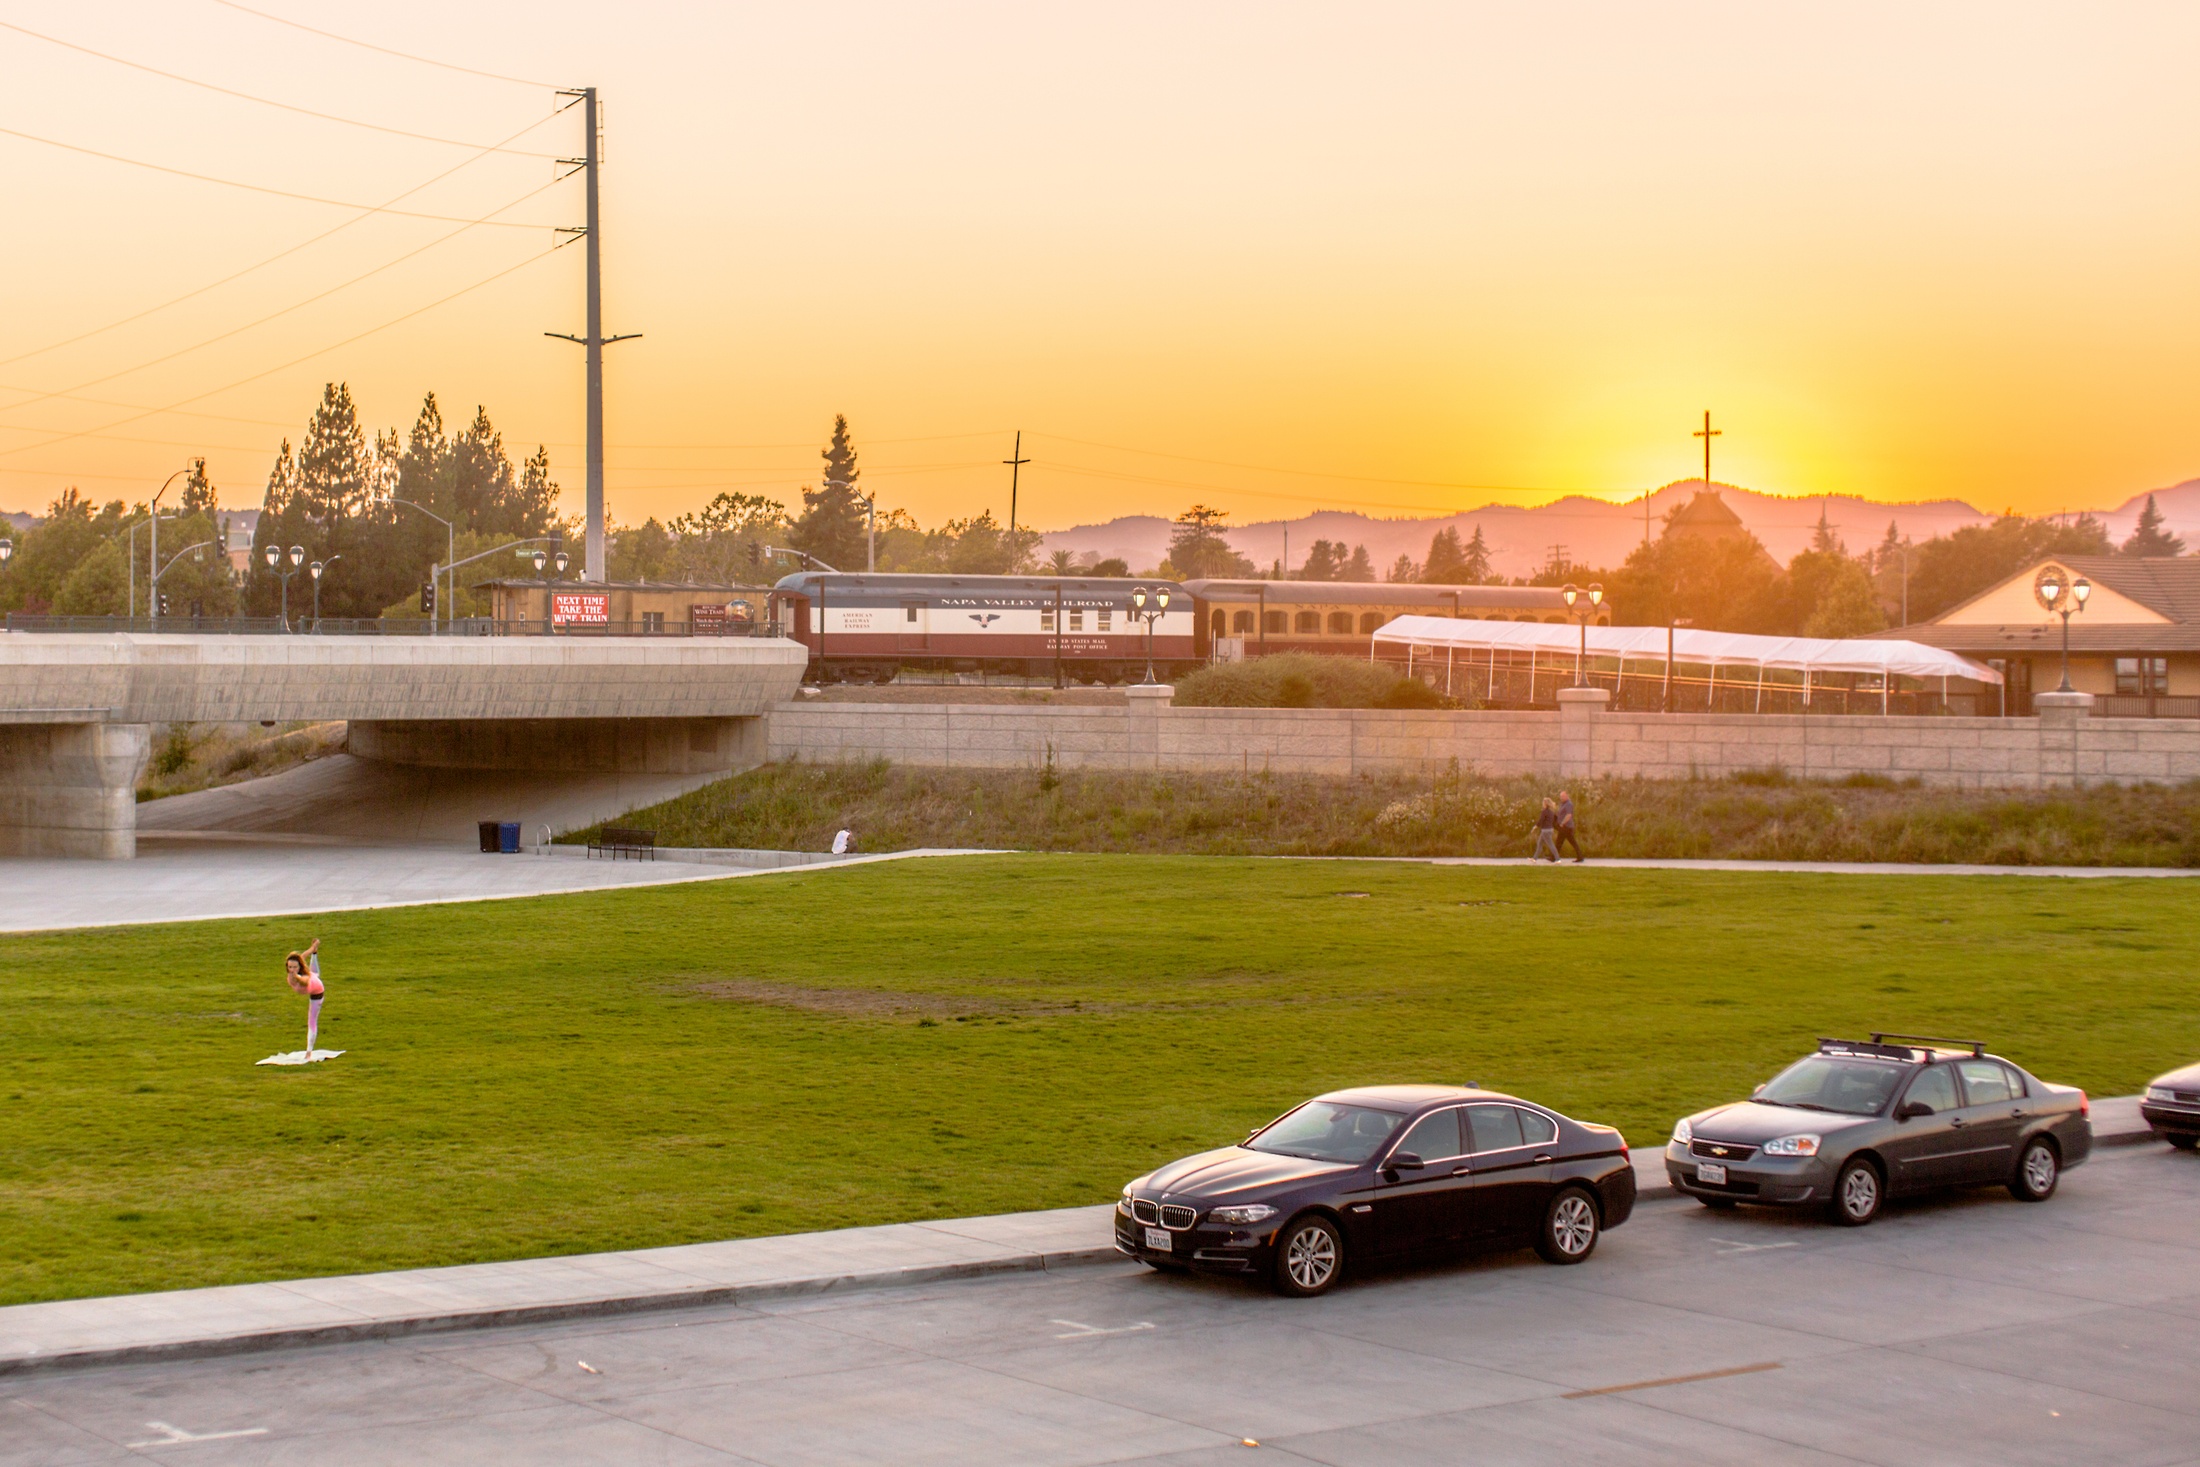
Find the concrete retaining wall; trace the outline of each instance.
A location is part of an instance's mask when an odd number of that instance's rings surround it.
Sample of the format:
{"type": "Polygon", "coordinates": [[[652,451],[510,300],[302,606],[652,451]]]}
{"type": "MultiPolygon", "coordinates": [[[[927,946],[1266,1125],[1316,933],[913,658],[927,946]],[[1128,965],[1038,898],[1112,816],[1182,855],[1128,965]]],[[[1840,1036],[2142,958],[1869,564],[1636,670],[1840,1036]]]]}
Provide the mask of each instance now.
{"type": "Polygon", "coordinates": [[[1137,690],[1126,708],[793,702],[774,709],[769,720],[771,759],[822,762],[879,758],[933,767],[1036,768],[1050,755],[1059,768],[1160,768],[1219,772],[1264,770],[1337,776],[1435,772],[1455,760],[1464,771],[1561,777],[1715,777],[1778,766],[1797,777],[1834,779],[1861,772],[1951,786],[2031,788],[2200,778],[2200,720],[2091,719],[2087,694],[2068,707],[2049,706],[2034,719],[1608,713],[1600,691],[1567,695],[1561,712],[1478,712],[1172,708],[1167,699],[1137,690]]]}

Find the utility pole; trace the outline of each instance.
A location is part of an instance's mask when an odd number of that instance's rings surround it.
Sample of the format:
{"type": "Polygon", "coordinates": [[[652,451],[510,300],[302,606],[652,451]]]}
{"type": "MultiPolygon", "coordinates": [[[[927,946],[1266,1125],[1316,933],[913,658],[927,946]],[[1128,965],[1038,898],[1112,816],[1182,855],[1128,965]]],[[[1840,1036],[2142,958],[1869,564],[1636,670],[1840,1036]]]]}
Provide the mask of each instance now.
{"type": "Polygon", "coordinates": [[[1711,439],[1717,436],[1723,436],[1723,431],[1711,428],[1711,413],[1707,409],[1703,415],[1703,428],[1690,435],[1703,439],[1703,481],[1708,489],[1711,485],[1711,439]]]}
{"type": "Polygon", "coordinates": [[[1012,458],[1003,462],[1012,467],[1011,502],[1008,529],[1012,547],[1017,520],[1017,501],[1020,466],[1031,461],[1020,454],[1020,429],[1015,435],[1015,445],[1012,458]]]}
{"type": "Polygon", "coordinates": [[[639,333],[603,337],[601,323],[601,268],[599,194],[600,137],[597,90],[592,87],[558,92],[559,96],[578,98],[582,107],[586,144],[583,158],[558,160],[561,164],[585,172],[585,226],[562,229],[558,232],[586,237],[586,336],[549,332],[544,335],[583,344],[586,354],[586,537],[583,579],[601,583],[606,577],[604,507],[603,392],[602,347],[612,342],[638,338],[639,333]]]}

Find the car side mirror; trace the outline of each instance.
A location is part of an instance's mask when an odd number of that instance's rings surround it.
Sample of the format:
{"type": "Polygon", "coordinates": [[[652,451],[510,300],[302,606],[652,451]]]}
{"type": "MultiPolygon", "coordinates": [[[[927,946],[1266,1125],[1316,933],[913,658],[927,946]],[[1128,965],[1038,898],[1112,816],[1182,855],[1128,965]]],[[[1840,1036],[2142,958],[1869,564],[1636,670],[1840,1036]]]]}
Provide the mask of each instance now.
{"type": "Polygon", "coordinates": [[[1409,1152],[1398,1152],[1393,1154],[1385,1164],[1385,1170],[1422,1170],[1425,1164],[1419,1155],[1409,1152]]]}
{"type": "Polygon", "coordinates": [[[1753,1098],[1762,1094],[1766,1087],[1766,1082],[1761,1082],[1753,1088],[1752,1094],[1753,1098]]]}
{"type": "Polygon", "coordinates": [[[1918,1101],[1906,1101],[1897,1107],[1894,1118],[1898,1121],[1906,1121],[1913,1118],[1934,1114],[1933,1107],[1918,1101]]]}

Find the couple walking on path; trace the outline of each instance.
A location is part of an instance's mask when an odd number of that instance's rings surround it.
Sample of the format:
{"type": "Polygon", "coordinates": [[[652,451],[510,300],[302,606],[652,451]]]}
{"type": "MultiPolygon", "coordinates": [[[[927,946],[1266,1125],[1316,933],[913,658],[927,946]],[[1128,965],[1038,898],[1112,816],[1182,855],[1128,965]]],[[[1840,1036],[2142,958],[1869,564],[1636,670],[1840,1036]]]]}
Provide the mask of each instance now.
{"type": "Polygon", "coordinates": [[[1536,822],[1534,859],[1547,859],[1555,864],[1560,860],[1561,844],[1572,847],[1574,864],[1581,863],[1586,859],[1576,837],[1575,807],[1570,792],[1562,791],[1556,803],[1548,797],[1544,798],[1536,822]]]}

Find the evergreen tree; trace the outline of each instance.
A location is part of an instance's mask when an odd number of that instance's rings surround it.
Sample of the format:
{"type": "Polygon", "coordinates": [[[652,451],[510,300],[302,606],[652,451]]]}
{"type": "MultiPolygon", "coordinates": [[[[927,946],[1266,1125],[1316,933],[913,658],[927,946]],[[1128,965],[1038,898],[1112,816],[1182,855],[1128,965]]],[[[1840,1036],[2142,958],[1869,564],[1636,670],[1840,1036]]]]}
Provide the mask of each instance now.
{"type": "Polygon", "coordinates": [[[1402,553],[1392,565],[1386,579],[1392,583],[1407,583],[1419,581],[1421,568],[1409,555],[1402,553]]]}
{"type": "Polygon", "coordinates": [[[1376,577],[1367,548],[1364,544],[1354,546],[1350,558],[1341,570],[1339,580],[1356,583],[1373,583],[1376,577]]]}
{"type": "Polygon", "coordinates": [[[824,461],[823,477],[817,489],[803,488],[804,511],[788,532],[789,545],[843,572],[860,569],[865,565],[867,509],[856,487],[861,474],[845,415],[836,415],[831,440],[821,454],[824,461]]]}
{"type": "Polygon", "coordinates": [[[192,460],[191,473],[184,481],[179,509],[185,514],[202,514],[211,515],[216,511],[217,494],[207,475],[205,457],[192,460]]]}
{"type": "Polygon", "coordinates": [[[1422,567],[1421,578],[1425,583],[1455,585],[1471,584],[1466,557],[1456,527],[1447,527],[1433,535],[1427,558],[1422,567]]]}
{"type": "Polygon", "coordinates": [[[1172,529],[1168,563],[1176,577],[1186,580],[1220,576],[1249,576],[1256,570],[1253,564],[1233,549],[1224,538],[1222,523],[1227,517],[1227,512],[1196,504],[1178,516],[1172,529]]]}
{"type": "Polygon", "coordinates": [[[1481,585],[1491,583],[1492,573],[1491,559],[1481,526],[1477,522],[1472,538],[1464,548],[1465,584],[1481,585]]]}
{"type": "Polygon", "coordinates": [[[1816,552],[1837,555],[1845,555],[1845,547],[1839,538],[1829,520],[1828,507],[1822,503],[1820,516],[1814,531],[1811,549],[1816,552]]]}
{"type": "Polygon", "coordinates": [[[1316,539],[1298,578],[1309,581],[1326,582],[1338,580],[1344,561],[1344,546],[1333,544],[1325,539],[1316,539]]]}
{"type": "Polygon", "coordinates": [[[2179,556],[2185,551],[2182,539],[2163,530],[2164,518],[2157,507],[2154,495],[2149,494],[2134,531],[2120,549],[2124,555],[2139,558],[2163,558],[2179,556]]]}

